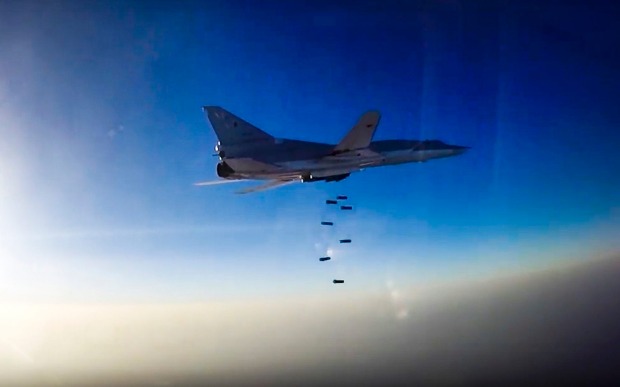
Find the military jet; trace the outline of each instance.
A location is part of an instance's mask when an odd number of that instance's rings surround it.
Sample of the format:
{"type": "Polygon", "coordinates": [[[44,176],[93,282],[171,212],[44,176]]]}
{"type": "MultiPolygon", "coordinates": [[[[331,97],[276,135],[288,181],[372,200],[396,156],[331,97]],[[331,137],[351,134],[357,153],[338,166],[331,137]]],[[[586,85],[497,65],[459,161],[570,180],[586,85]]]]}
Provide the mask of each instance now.
{"type": "Polygon", "coordinates": [[[264,180],[264,184],[247,188],[237,192],[242,194],[261,191],[297,182],[337,182],[349,177],[351,173],[368,168],[412,162],[424,162],[428,160],[460,155],[470,147],[446,144],[438,140],[392,140],[372,141],[380,119],[379,111],[369,111],[362,115],[346,136],[337,145],[288,139],[276,138],[220,107],[214,106],[206,106],[202,108],[218,138],[215,150],[220,159],[216,168],[217,176],[223,180],[199,183],[195,185],[208,185],[247,180],[264,180]]]}

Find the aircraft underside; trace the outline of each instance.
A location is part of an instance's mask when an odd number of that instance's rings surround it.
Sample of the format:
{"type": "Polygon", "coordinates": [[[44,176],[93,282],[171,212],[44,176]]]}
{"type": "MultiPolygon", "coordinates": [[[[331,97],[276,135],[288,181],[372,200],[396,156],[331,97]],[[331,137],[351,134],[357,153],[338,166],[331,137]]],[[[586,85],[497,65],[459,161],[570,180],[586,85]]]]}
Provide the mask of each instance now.
{"type": "Polygon", "coordinates": [[[237,158],[225,159],[218,164],[217,171],[219,177],[230,179],[280,179],[284,180],[295,179],[307,182],[316,181],[339,181],[347,177],[352,173],[363,169],[385,165],[392,165],[410,162],[422,162],[432,158],[448,157],[452,155],[452,151],[438,150],[430,151],[417,151],[395,152],[383,155],[373,155],[369,157],[356,157],[351,159],[337,160],[306,160],[288,161],[271,164],[264,163],[248,158],[237,158]]]}

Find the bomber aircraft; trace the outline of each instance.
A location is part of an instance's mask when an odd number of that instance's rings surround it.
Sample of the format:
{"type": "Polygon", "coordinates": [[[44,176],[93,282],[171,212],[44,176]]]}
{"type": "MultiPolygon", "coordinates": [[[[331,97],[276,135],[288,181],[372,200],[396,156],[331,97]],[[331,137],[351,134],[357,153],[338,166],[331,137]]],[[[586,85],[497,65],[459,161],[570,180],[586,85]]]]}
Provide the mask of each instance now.
{"type": "Polygon", "coordinates": [[[318,181],[335,182],[349,177],[351,173],[368,168],[412,162],[424,162],[428,160],[460,155],[470,148],[466,146],[450,145],[438,140],[390,140],[372,141],[375,132],[380,120],[380,112],[372,110],[364,113],[346,136],[336,145],[288,139],[276,138],[220,107],[204,105],[203,109],[218,139],[215,149],[219,158],[216,171],[221,180],[198,183],[195,185],[209,185],[248,180],[264,180],[264,184],[247,188],[236,192],[241,194],[261,191],[297,182],[314,182],[318,181]]]}

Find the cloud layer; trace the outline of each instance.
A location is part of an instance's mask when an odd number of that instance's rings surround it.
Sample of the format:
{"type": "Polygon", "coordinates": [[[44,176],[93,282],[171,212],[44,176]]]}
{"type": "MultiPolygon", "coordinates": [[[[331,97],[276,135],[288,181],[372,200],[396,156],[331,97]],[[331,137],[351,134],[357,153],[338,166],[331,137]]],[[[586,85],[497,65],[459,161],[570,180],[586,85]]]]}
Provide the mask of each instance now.
{"type": "Polygon", "coordinates": [[[418,289],[398,290],[390,283],[384,294],[356,294],[336,293],[333,298],[259,299],[231,303],[143,305],[56,305],[2,306],[0,358],[0,383],[15,385],[110,385],[257,385],[394,384],[454,385],[487,383],[514,384],[609,381],[620,377],[616,366],[620,360],[620,309],[618,276],[620,272],[620,258],[584,264],[556,267],[543,272],[500,277],[469,283],[437,285],[418,289]]]}

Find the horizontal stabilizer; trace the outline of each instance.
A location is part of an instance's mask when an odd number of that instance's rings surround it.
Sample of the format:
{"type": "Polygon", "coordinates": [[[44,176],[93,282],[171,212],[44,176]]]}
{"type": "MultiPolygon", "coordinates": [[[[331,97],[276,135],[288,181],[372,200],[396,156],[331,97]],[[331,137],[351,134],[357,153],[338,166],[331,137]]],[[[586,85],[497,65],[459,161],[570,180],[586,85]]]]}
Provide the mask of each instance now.
{"type": "Polygon", "coordinates": [[[371,142],[380,119],[380,113],[377,111],[369,111],[361,116],[357,123],[334,149],[333,153],[336,154],[351,151],[353,150],[367,148],[371,142]]]}
{"type": "Polygon", "coordinates": [[[265,191],[271,189],[287,185],[301,181],[296,179],[294,180],[272,180],[262,185],[249,187],[235,192],[238,194],[245,194],[249,193],[265,191]]]}
{"type": "Polygon", "coordinates": [[[227,179],[223,180],[218,180],[199,182],[193,184],[196,186],[205,186],[220,185],[224,184],[233,183],[243,182],[244,180],[237,179],[237,180],[230,179],[227,179]]]}

